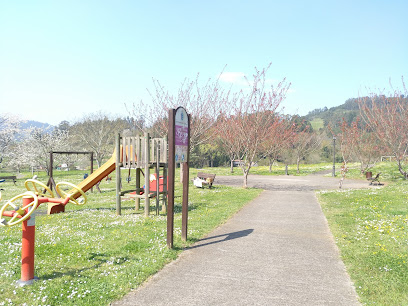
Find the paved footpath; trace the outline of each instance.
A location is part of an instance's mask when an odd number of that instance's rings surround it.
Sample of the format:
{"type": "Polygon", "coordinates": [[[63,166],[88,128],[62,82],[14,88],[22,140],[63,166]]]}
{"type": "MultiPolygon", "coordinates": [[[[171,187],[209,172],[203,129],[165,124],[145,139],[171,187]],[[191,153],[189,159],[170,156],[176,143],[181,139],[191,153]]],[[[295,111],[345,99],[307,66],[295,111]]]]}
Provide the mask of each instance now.
{"type": "MultiPolygon", "coordinates": [[[[246,206],[225,224],[215,230],[191,248],[183,252],[179,258],[154,276],[143,286],[112,305],[359,305],[358,298],[340,256],[313,190],[320,189],[338,188],[338,179],[327,178],[317,175],[310,175],[306,177],[268,177],[250,176],[249,185],[266,189],[260,196],[246,206]]],[[[242,177],[217,177],[217,184],[241,185],[242,177]]],[[[342,188],[368,188],[367,182],[346,180],[342,188]]]]}

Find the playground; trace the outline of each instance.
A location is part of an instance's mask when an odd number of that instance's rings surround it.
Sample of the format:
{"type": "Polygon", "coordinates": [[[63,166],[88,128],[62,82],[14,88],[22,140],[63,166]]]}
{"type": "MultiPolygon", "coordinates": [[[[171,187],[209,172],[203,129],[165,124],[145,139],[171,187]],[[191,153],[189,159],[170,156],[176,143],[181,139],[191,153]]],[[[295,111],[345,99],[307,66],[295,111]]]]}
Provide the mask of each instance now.
{"type": "MultiPolygon", "coordinates": [[[[231,187],[219,187],[212,189],[190,189],[192,204],[189,208],[189,220],[190,224],[189,239],[185,242],[181,240],[181,185],[176,175],[175,222],[174,248],[171,250],[166,247],[166,216],[164,211],[155,216],[155,201],[151,201],[151,217],[145,219],[143,205],[139,211],[135,211],[135,199],[123,197],[122,202],[122,215],[117,216],[115,205],[116,177],[112,174],[112,181],[100,183],[101,193],[95,192],[87,195],[87,203],[82,206],[68,204],[64,213],[47,215],[47,206],[39,206],[36,218],[36,240],[35,275],[40,279],[32,285],[20,288],[15,285],[20,278],[21,260],[21,225],[1,229],[0,242],[5,252],[0,253],[0,282],[2,286],[1,296],[13,299],[13,303],[81,305],[99,304],[101,297],[105,300],[116,300],[133,288],[137,288],[140,284],[170,261],[176,258],[183,248],[192,244],[230,216],[252,198],[260,193],[256,189],[249,192],[238,191],[231,187]],[[228,202],[232,199],[236,199],[233,204],[228,202]]],[[[19,180],[16,187],[11,181],[3,183],[3,201],[24,190],[24,180],[19,180]]],[[[83,171],[55,172],[56,181],[70,181],[77,184],[83,180],[83,171]]],[[[45,183],[48,178],[44,173],[37,178],[45,183]]],[[[123,168],[122,173],[125,178],[128,170],[123,168]]],[[[122,187],[131,186],[125,180],[122,187]]]]}

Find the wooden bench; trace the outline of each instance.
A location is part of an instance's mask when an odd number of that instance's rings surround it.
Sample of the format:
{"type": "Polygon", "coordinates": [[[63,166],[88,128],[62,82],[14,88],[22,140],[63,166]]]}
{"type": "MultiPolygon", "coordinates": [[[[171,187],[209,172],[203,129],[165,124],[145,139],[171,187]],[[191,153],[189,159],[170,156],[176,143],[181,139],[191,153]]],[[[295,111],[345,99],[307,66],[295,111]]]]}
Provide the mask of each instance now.
{"type": "Polygon", "coordinates": [[[208,185],[210,189],[211,188],[216,176],[215,174],[203,173],[204,172],[199,172],[198,171],[197,176],[193,181],[195,186],[197,187],[201,187],[201,189],[204,185],[208,185]]]}
{"type": "Polygon", "coordinates": [[[378,184],[378,185],[382,185],[381,184],[379,180],[379,177],[381,173],[379,173],[374,177],[372,176],[372,172],[366,172],[366,178],[369,182],[370,180],[370,185],[371,185],[375,182],[379,183],[378,184]]]}
{"type": "Polygon", "coordinates": [[[1,175],[0,180],[13,180],[14,185],[16,185],[17,177],[15,176],[2,176],[1,175]]]}

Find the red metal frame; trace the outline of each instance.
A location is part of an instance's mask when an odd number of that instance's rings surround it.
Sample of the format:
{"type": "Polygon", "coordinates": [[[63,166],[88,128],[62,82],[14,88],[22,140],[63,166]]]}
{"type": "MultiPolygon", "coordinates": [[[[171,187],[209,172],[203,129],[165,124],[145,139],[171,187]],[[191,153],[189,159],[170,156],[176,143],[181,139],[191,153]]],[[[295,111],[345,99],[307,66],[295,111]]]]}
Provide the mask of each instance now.
{"type": "MultiPolygon", "coordinates": [[[[23,221],[22,226],[22,244],[21,255],[22,253],[21,262],[21,278],[19,282],[21,286],[27,285],[32,283],[36,278],[34,275],[34,266],[35,244],[35,222],[32,222],[31,215],[28,219],[23,221]]],[[[64,206],[69,202],[70,198],[68,197],[64,199],[46,198],[40,197],[42,198],[38,198],[38,206],[43,203],[54,203],[61,204],[64,206]]],[[[34,199],[30,197],[24,197],[22,200],[23,206],[29,205],[34,199]]],[[[7,217],[13,217],[17,211],[12,211],[6,211],[2,214],[7,217]]],[[[27,214],[29,211],[27,207],[26,212],[27,214]]],[[[18,217],[20,218],[24,216],[24,215],[18,217]]]]}

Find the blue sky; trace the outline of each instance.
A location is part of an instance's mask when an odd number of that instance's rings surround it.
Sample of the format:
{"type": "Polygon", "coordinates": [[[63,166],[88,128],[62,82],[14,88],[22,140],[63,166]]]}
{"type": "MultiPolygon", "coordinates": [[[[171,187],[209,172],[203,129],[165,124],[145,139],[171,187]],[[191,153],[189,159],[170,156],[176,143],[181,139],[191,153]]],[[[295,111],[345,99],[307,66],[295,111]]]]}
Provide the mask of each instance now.
{"type": "Polygon", "coordinates": [[[287,113],[305,114],[316,108],[336,106],[343,103],[346,99],[367,93],[366,88],[387,88],[390,77],[395,86],[401,86],[401,76],[408,76],[408,1],[389,0],[385,1],[236,1],[14,1],[0,0],[0,112],[19,114],[22,118],[57,124],[62,120],[75,121],[85,114],[99,110],[118,115],[127,115],[126,106],[141,99],[148,104],[150,99],[146,89],[153,89],[152,78],[158,79],[170,92],[175,92],[185,77],[194,79],[198,72],[203,83],[209,78],[216,78],[225,66],[229,77],[222,79],[234,89],[240,90],[240,75],[252,76],[255,67],[262,68],[272,63],[268,76],[272,80],[279,80],[285,77],[293,84],[283,104],[287,113]]]}

